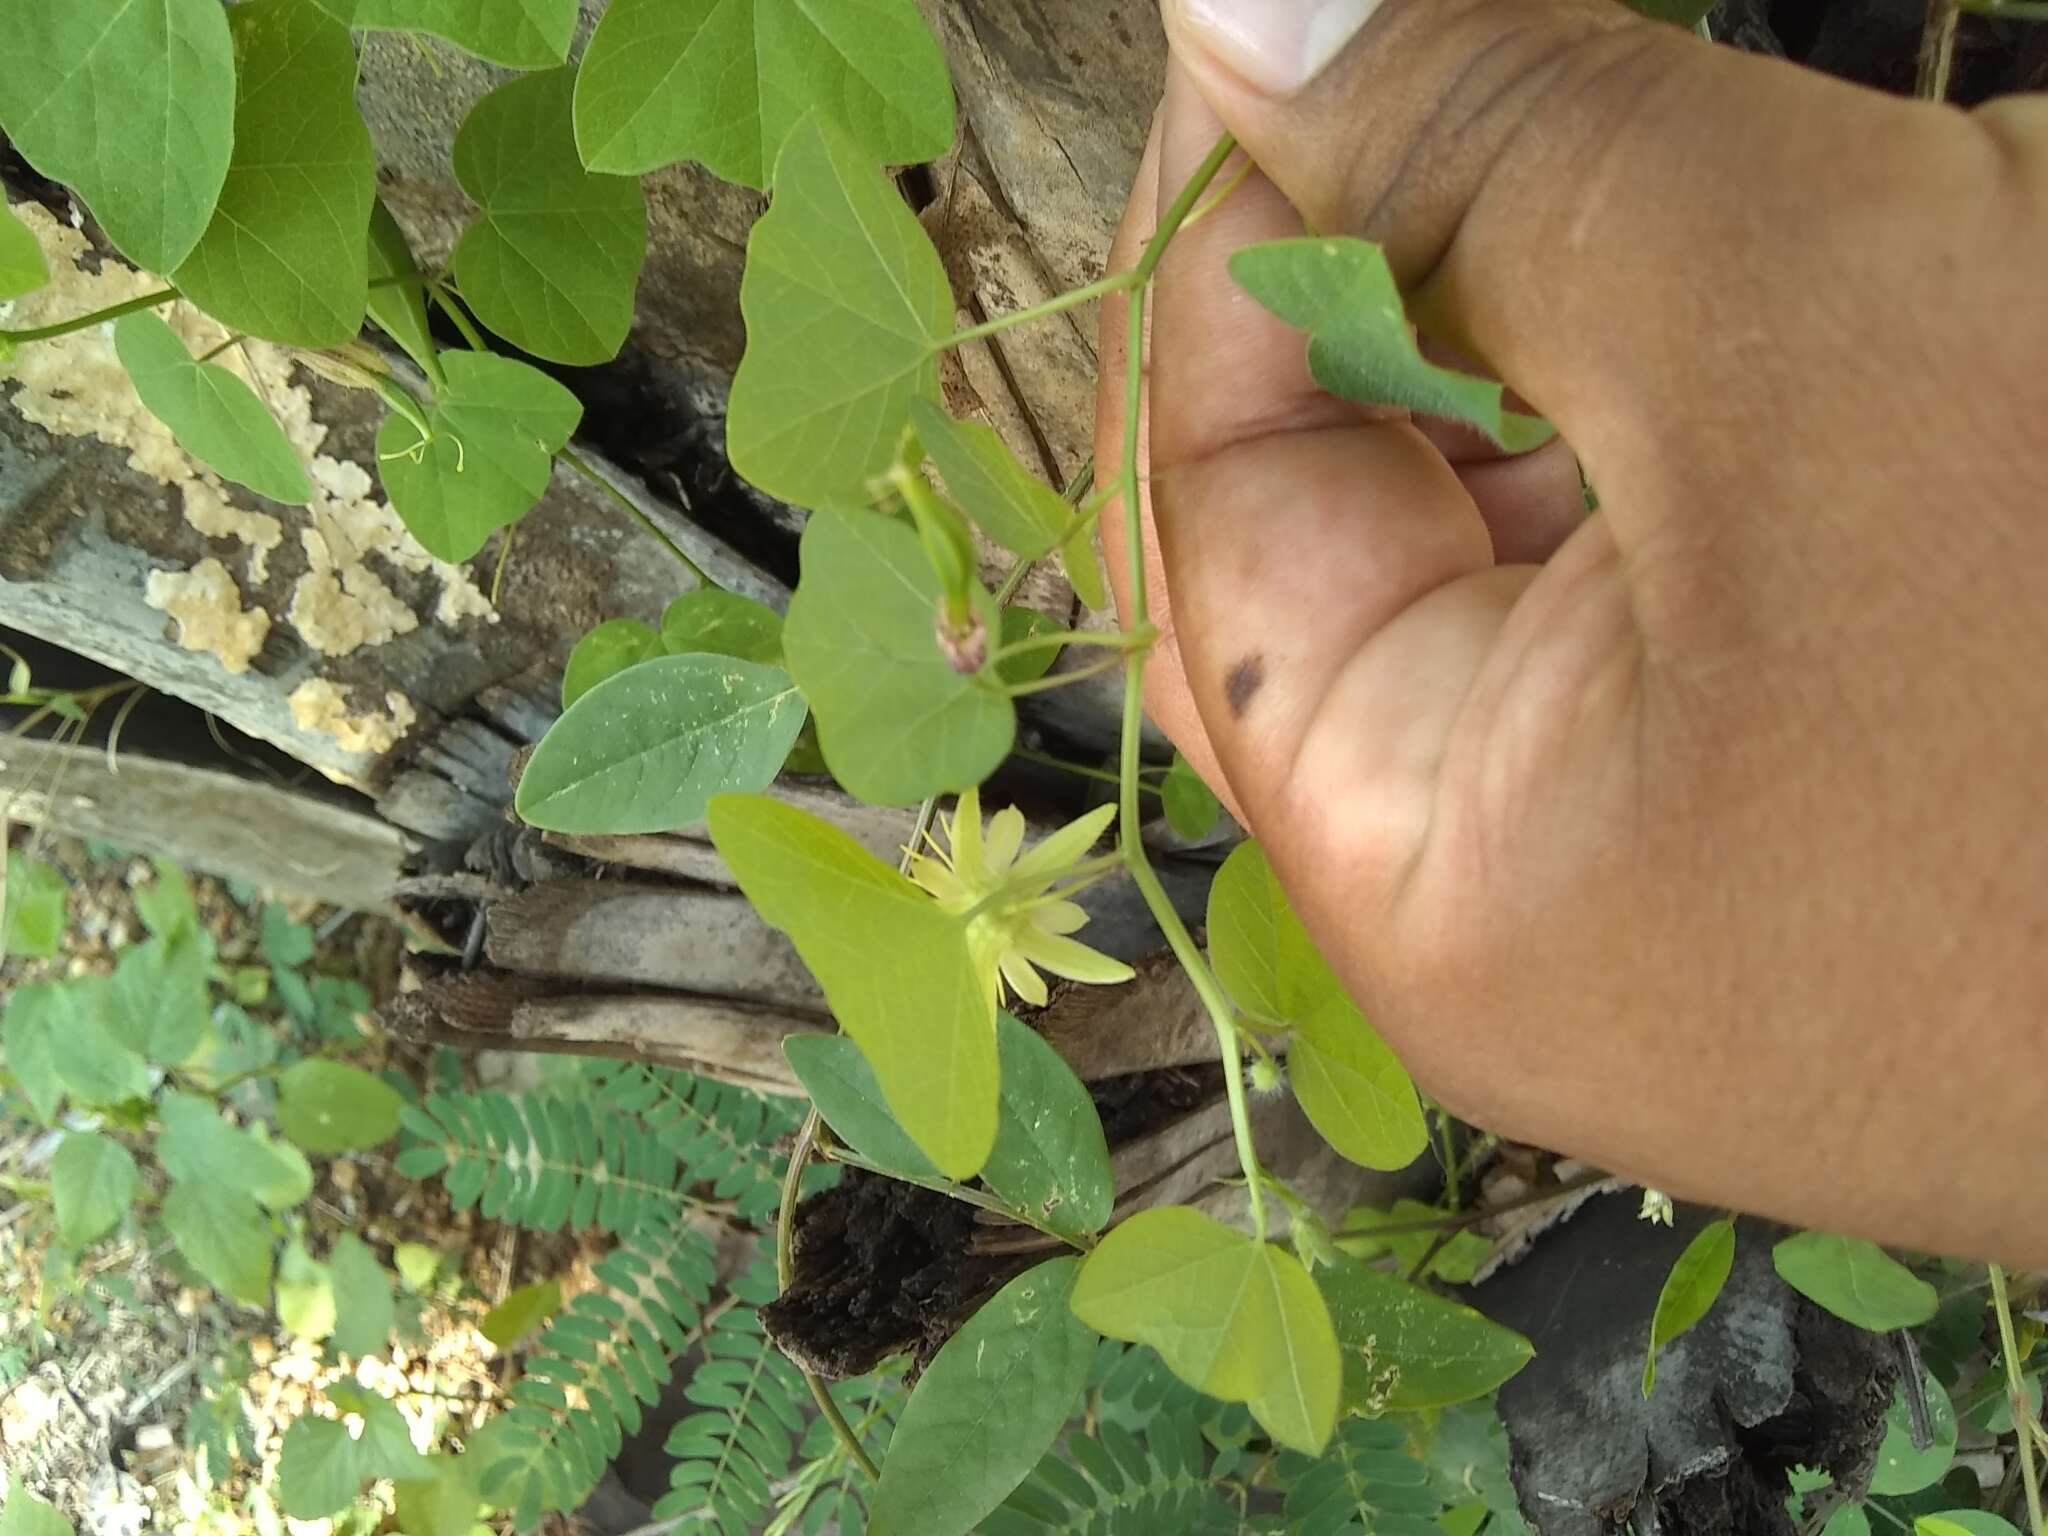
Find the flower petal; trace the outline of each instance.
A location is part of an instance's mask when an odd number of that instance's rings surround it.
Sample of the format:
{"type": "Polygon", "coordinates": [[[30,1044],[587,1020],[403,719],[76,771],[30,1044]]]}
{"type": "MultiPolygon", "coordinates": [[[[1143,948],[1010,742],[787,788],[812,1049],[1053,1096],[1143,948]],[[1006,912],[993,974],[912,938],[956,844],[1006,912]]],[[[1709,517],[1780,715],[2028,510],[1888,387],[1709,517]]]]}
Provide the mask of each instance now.
{"type": "Polygon", "coordinates": [[[1135,974],[1130,966],[1067,937],[1028,930],[1017,937],[1014,951],[1054,974],[1078,981],[1105,984],[1131,980],[1135,974]]]}
{"type": "Polygon", "coordinates": [[[1054,898],[1033,905],[1028,912],[1028,921],[1030,925],[1046,933],[1059,935],[1076,933],[1090,920],[1085,910],[1071,901],[1054,898]]]}
{"type": "Polygon", "coordinates": [[[1047,1003],[1049,994],[1044,980],[1017,950],[1004,954],[1000,965],[1001,973],[1021,1000],[1041,1007],[1047,1003]]]}
{"type": "Polygon", "coordinates": [[[1012,805],[995,814],[989,821],[983,855],[990,876],[998,878],[1007,873],[1021,846],[1025,829],[1025,820],[1021,811],[1012,805]]]}
{"type": "Polygon", "coordinates": [[[1117,806],[1106,803],[1050,834],[1017,860],[1010,874],[1011,880],[1048,882],[1079,861],[1098,840],[1117,814],[1117,806]]]}
{"type": "Polygon", "coordinates": [[[970,788],[956,798],[953,816],[947,824],[947,834],[953,865],[964,881],[971,885],[980,883],[985,867],[978,788],[970,788]]]}
{"type": "Polygon", "coordinates": [[[971,903],[972,898],[958,877],[944,862],[933,856],[919,856],[912,861],[908,871],[909,878],[941,903],[971,903]]]}

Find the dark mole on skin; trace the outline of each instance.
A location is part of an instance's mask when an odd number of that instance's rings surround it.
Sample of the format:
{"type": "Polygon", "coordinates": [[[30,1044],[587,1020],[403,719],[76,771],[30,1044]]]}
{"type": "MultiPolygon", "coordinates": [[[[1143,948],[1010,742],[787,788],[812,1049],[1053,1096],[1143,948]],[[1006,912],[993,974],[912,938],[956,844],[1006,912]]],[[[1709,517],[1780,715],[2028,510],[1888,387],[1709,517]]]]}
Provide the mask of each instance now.
{"type": "Polygon", "coordinates": [[[1249,704],[1264,682],[1263,656],[1255,653],[1240,660],[1228,673],[1225,680],[1225,694],[1233,718],[1241,718],[1249,704]]]}

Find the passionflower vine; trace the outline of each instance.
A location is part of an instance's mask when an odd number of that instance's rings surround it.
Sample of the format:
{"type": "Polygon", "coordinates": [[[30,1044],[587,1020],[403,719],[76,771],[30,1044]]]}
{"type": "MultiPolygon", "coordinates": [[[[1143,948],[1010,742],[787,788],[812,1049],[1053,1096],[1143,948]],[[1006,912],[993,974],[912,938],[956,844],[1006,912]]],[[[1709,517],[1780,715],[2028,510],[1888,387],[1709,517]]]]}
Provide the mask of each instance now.
{"type": "Polygon", "coordinates": [[[1114,984],[1133,978],[1132,968],[1069,937],[1087,924],[1087,914],[1069,898],[1113,868],[1115,858],[1084,859],[1116,815],[1116,806],[1107,804],[1065,825],[1023,852],[1024,816],[1014,807],[1003,809],[983,824],[977,789],[959,795],[952,815],[937,818],[945,843],[927,834],[929,849],[913,856],[908,875],[949,913],[967,914],[967,940],[973,960],[998,1004],[1005,1002],[1005,988],[1032,1005],[1045,1005],[1049,993],[1038,968],[1072,980],[1114,984]]]}

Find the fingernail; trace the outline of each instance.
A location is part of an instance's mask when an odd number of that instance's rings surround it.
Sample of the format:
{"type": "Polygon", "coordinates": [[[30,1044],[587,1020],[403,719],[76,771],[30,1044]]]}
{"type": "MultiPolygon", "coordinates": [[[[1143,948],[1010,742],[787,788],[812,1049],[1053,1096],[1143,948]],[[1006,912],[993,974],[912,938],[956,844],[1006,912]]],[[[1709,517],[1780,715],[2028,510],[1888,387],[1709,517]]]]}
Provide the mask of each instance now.
{"type": "Polygon", "coordinates": [[[1293,95],[1315,78],[1367,21],[1380,0],[1168,0],[1169,10],[1177,13],[1181,32],[1256,88],[1277,96],[1293,95]]]}

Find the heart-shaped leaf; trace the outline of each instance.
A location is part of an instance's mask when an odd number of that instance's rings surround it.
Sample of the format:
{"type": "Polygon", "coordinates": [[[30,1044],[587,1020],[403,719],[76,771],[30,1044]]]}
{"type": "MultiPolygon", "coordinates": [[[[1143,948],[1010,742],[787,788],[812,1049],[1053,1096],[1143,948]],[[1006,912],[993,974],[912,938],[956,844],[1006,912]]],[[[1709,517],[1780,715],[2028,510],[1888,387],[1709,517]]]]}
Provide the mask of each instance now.
{"type": "Polygon", "coordinates": [[[1330,1438],[1338,1408],[1343,1368],[1330,1314],[1314,1282],[1293,1254],[1232,1229],[1190,1207],[1165,1207],[1142,1212],[1118,1225],[1084,1261],[1072,1304],[1080,1319],[1109,1337],[1151,1345],[1180,1379],[1213,1396],[1246,1403],[1275,1441],[1314,1456],[1330,1438]]]}
{"type": "Polygon", "coordinates": [[[1023,466],[992,427],[957,420],[930,400],[916,399],[911,404],[911,420],[924,449],[964,512],[996,543],[1022,558],[1037,559],[1059,546],[1070,583],[1083,603],[1098,610],[1108,603],[1107,588],[1089,531],[1076,527],[1077,511],[1061,496],[1023,466]]]}
{"type": "Polygon", "coordinates": [[[236,63],[226,10],[213,0],[0,0],[0,128],[36,171],[75,190],[119,250],[137,265],[158,274],[174,272],[206,230],[228,172],[235,135],[236,63]]]}
{"type": "Polygon", "coordinates": [[[918,220],[874,163],[829,120],[813,114],[795,127],[778,160],[773,205],[752,230],[740,299],[749,342],[730,394],[727,441],[733,467],[760,489],[801,506],[817,507],[834,498],[865,503],[867,482],[892,463],[914,398],[937,399],[936,350],[953,328],[954,304],[942,264],[918,220]]]}
{"type": "Polygon", "coordinates": [[[1705,1317],[1726,1284],[1736,1252],[1736,1234],[1733,1222],[1723,1219],[1707,1223],[1679,1256],[1661,1288],[1652,1321],[1651,1334],[1643,1372],[1642,1391],[1646,1399],[1655,1388],[1657,1353],[1705,1317]]]}
{"type": "Polygon", "coordinates": [[[1330,393],[1366,404],[1397,407],[1470,424],[1513,453],[1536,447],[1553,434],[1542,419],[1505,409],[1501,384],[1466,375],[1430,362],[1419,350],[1398,289],[1379,245],[1353,238],[1302,238],[1249,246],[1234,253],[1229,264],[1232,277],[1263,306],[1288,323],[1309,333],[1309,365],[1316,382],[1330,393]]]}
{"type": "Polygon", "coordinates": [[[696,160],[722,179],[764,189],[780,148],[812,105],[825,105],[869,162],[903,164],[939,158],[952,146],[954,97],[944,57],[912,0],[629,0],[613,0],[584,54],[576,97],[577,136],[585,161],[594,170],[639,175],[682,160],[696,160]]]}
{"type": "Polygon", "coordinates": [[[577,155],[571,116],[575,71],[565,68],[512,80],[478,101],[458,133],[452,158],[459,183],[482,210],[456,247],[452,266],[463,298],[487,327],[527,352],[558,363],[592,365],[608,362],[620,351],[633,322],[636,285],[646,251],[646,213],[640,187],[633,179],[590,173],[577,155]]]}
{"type": "Polygon", "coordinates": [[[481,59],[515,69],[542,69],[565,61],[577,18],[577,0],[314,0],[345,23],[360,28],[404,31],[434,35],[481,59]]]}
{"type": "Polygon", "coordinates": [[[997,1128],[998,1068],[994,1001],[972,962],[963,921],[941,911],[924,892],[835,827],[792,807],[757,796],[721,795],[710,803],[708,819],[715,846],[764,920],[788,934],[825,993],[834,1015],[867,1057],[894,1116],[923,1153],[948,1178],[967,1179],[981,1170],[993,1145],[997,1128]]]}
{"type": "MultiPolygon", "coordinates": [[[[821,748],[833,774],[850,793],[876,804],[912,804],[928,795],[961,791],[978,785],[1007,755],[1015,736],[1015,710],[1009,698],[978,677],[953,670],[934,635],[942,591],[914,532],[897,521],[864,513],[821,511],[812,516],[800,541],[801,581],[789,608],[783,638],[788,665],[816,714],[821,748]]],[[[994,606],[977,588],[975,608],[990,634],[999,632],[994,606]]]]}
{"type": "Polygon", "coordinates": [[[807,715],[804,702],[787,672],[721,655],[692,654],[651,658],[608,680],[578,700],[545,735],[521,776],[515,803],[520,816],[531,825],[566,833],[629,833],[669,831],[701,821],[712,796],[730,791],[755,792],[773,781],[807,715]]]}
{"type": "Polygon", "coordinates": [[[11,300],[43,286],[49,279],[47,264],[35,235],[23,221],[4,205],[4,199],[0,199],[0,302],[11,300]]]}
{"type": "Polygon", "coordinates": [[[663,613],[660,642],[670,654],[704,653],[722,655],[778,666],[783,665],[783,616],[757,601],[707,585],[675,599],[663,613]]]}
{"type": "Polygon", "coordinates": [[[1049,1449],[1081,1397],[1098,1340],[1076,1317],[1070,1305],[1079,1265],[1074,1258],[1059,1258],[1037,1266],[1007,1283],[939,1352],[921,1376],[890,1442],[866,1528],[869,1536],[965,1536],[1012,1492],[1049,1449]]]}
{"type": "Polygon", "coordinates": [[[1038,1033],[1005,1012],[997,1015],[1001,1108],[995,1145],[981,1174],[983,1182],[1013,1209],[1021,1211],[1057,1233],[1077,1238],[1100,1230],[1109,1219],[1116,1193],[1100,1118],[1088,1091],[1055,1049],[1038,1033]]]}
{"type": "Polygon", "coordinates": [[[115,350],[145,406],[169,428],[182,449],[223,476],[279,502],[303,505],[311,500],[311,482],[282,428],[247,383],[223,366],[195,361],[172,328],[153,312],[124,316],[115,326],[115,350]]]}
{"type": "Polygon", "coordinates": [[[1773,1250],[1773,1266],[1787,1284],[1836,1316],[1874,1333],[1923,1324],[1935,1315],[1939,1298],[1934,1288],[1868,1240],[1817,1232],[1800,1232],[1777,1243],[1773,1250]]]}
{"type": "Polygon", "coordinates": [[[429,412],[432,435],[422,443],[414,424],[395,414],[387,418],[376,437],[381,477],[393,508],[422,546],[437,557],[456,563],[471,558],[497,529],[517,521],[544,497],[552,475],[553,455],[565,446],[581,418],[581,405],[567,389],[530,365],[484,353],[452,352],[443,357],[447,385],[429,412]]]}
{"type": "Polygon", "coordinates": [[[100,1133],[74,1131],[65,1136],[52,1158],[50,1170],[51,1188],[59,1236],[67,1247],[77,1250],[110,1230],[133,1203],[140,1181],[134,1158],[120,1144],[100,1133]]]}
{"type": "Polygon", "coordinates": [[[181,293],[230,329],[285,344],[316,348],[342,345],[358,336],[368,300],[368,226],[375,195],[375,162],[370,137],[355,103],[356,57],[346,29],[301,0],[251,0],[229,11],[238,65],[233,157],[212,221],[174,276],[181,293]]]}
{"type": "Polygon", "coordinates": [[[1437,1409],[1488,1395],[1535,1356],[1530,1341],[1468,1307],[1395,1277],[1356,1263],[1342,1262],[1317,1269],[1315,1280],[1327,1304],[1343,1358],[1342,1404],[1346,1411],[1376,1417],[1383,1413],[1437,1409]]]}

